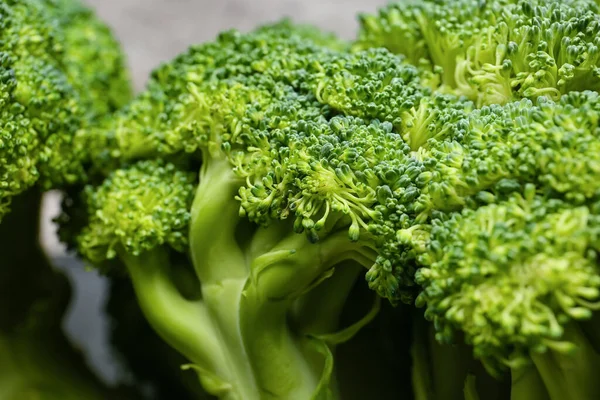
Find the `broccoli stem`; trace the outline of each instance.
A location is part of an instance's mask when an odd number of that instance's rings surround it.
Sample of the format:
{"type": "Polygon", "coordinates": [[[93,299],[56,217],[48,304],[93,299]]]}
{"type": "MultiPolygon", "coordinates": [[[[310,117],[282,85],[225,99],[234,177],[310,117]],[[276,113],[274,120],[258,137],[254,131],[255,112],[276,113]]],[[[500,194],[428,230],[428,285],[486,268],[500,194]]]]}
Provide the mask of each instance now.
{"type": "MultiPolygon", "coordinates": [[[[222,352],[222,369],[228,371],[221,377],[231,385],[236,398],[251,399],[283,398],[290,399],[307,399],[320,395],[316,392],[323,377],[328,381],[332,377],[324,376],[323,355],[317,360],[315,351],[308,351],[304,335],[292,331],[288,319],[295,300],[311,290],[334,264],[346,259],[364,259],[359,250],[360,246],[349,241],[347,230],[326,237],[314,245],[305,236],[293,233],[290,224],[276,223],[267,228],[258,228],[251,238],[237,238],[243,223],[239,215],[239,205],[235,198],[242,182],[234,173],[228,161],[215,155],[207,155],[200,173],[200,182],[192,206],[192,217],[190,231],[190,251],[195,270],[202,287],[202,298],[214,327],[218,345],[222,352]]],[[[354,280],[347,282],[349,292],[354,280]]]]}
{"type": "Polygon", "coordinates": [[[511,369],[511,400],[550,400],[549,394],[539,373],[534,365],[528,365],[523,367],[511,369]]]}
{"type": "Polygon", "coordinates": [[[241,301],[241,329],[250,358],[256,372],[257,380],[265,398],[307,399],[312,397],[323,372],[322,368],[315,370],[302,353],[301,338],[295,332],[291,332],[286,319],[295,300],[304,294],[333,266],[343,259],[352,257],[352,250],[355,245],[349,241],[345,231],[326,238],[315,244],[310,243],[306,236],[293,233],[286,237],[268,253],[256,258],[252,264],[252,277],[247,281],[241,301]]]}
{"type": "Polygon", "coordinates": [[[200,182],[191,209],[190,246],[191,256],[194,268],[202,286],[202,297],[215,328],[215,335],[218,339],[227,373],[224,377],[233,387],[234,397],[245,400],[261,399],[241,335],[239,323],[240,303],[243,288],[248,275],[248,270],[245,256],[236,240],[236,230],[240,222],[239,207],[235,199],[241,181],[233,173],[228,160],[206,157],[200,175],[200,182]]]}
{"type": "Polygon", "coordinates": [[[70,287],[66,277],[52,268],[39,243],[39,221],[42,194],[35,188],[29,190],[13,199],[11,212],[5,216],[0,226],[3,266],[0,270],[0,299],[3,305],[0,309],[0,398],[8,400],[35,399],[45,400],[116,399],[120,394],[107,389],[87,367],[82,356],[69,342],[62,330],[62,319],[70,298],[70,287]]]}
{"type": "Polygon", "coordinates": [[[170,275],[170,265],[167,252],[162,248],[158,248],[136,256],[128,255],[125,251],[120,254],[121,259],[128,269],[139,304],[146,318],[155,331],[171,346],[184,355],[194,364],[209,371],[213,371],[218,377],[225,373],[220,367],[219,363],[220,349],[212,322],[205,304],[198,300],[188,300],[183,297],[174,284],[170,275]]]}
{"type": "Polygon", "coordinates": [[[347,299],[363,268],[363,266],[353,260],[348,260],[334,266],[335,270],[332,276],[303,296],[296,301],[293,307],[292,314],[293,323],[304,335],[317,335],[330,333],[338,329],[340,320],[341,314],[346,304],[347,299]]]}
{"type": "Polygon", "coordinates": [[[531,357],[547,389],[551,400],[569,399],[573,400],[596,399],[600,398],[600,383],[597,379],[597,373],[600,369],[600,355],[584,334],[578,323],[572,323],[567,325],[563,336],[564,340],[574,344],[576,348],[575,352],[565,353],[550,348],[543,354],[531,352],[531,357]]]}
{"type": "Polygon", "coordinates": [[[471,358],[468,349],[458,345],[442,345],[436,341],[433,324],[427,321],[420,315],[415,315],[413,321],[413,344],[411,350],[413,361],[413,385],[416,400],[461,400],[465,398],[464,390],[469,371],[469,365],[471,358]]]}
{"type": "MultiPolygon", "coordinates": [[[[292,307],[290,317],[292,328],[303,337],[314,337],[334,332],[339,329],[341,317],[348,298],[358,278],[363,267],[352,259],[336,265],[333,275],[301,297],[295,301],[292,307]]],[[[322,354],[315,354],[314,347],[302,341],[305,356],[310,360],[315,373],[319,373],[325,367],[322,354]]],[[[333,392],[333,397],[340,398],[340,390],[336,373],[337,359],[336,361],[329,385],[333,392]]],[[[328,343],[331,352],[334,353],[336,345],[335,343],[328,343]]]]}

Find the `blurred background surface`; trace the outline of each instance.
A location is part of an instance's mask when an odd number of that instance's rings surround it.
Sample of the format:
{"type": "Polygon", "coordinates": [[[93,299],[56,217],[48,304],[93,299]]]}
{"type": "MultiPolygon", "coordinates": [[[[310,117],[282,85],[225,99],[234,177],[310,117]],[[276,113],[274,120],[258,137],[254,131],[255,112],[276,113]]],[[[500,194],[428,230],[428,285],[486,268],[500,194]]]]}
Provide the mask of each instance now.
{"type": "MultiPolygon", "coordinates": [[[[360,12],[372,12],[389,0],[85,0],[112,29],[125,48],[136,91],[142,89],[151,70],[161,62],[169,60],[192,44],[211,40],[221,31],[233,28],[246,31],[262,23],[272,22],[287,16],[298,22],[311,23],[351,40],[357,31],[356,15],[360,12]]],[[[113,357],[108,349],[108,322],[101,316],[106,299],[106,282],[94,272],[87,271],[78,261],[66,254],[54,236],[55,229],[50,221],[58,213],[60,197],[55,193],[50,193],[45,202],[45,221],[42,229],[43,241],[59,267],[68,273],[73,283],[74,296],[65,326],[67,334],[87,353],[89,364],[110,383],[115,381],[117,373],[113,357]]]]}
{"type": "Polygon", "coordinates": [[[141,89],[149,73],[158,63],[168,60],[185,49],[191,44],[213,39],[218,32],[232,28],[244,31],[250,30],[258,24],[276,20],[287,16],[298,22],[311,23],[349,39],[353,38],[357,29],[356,14],[362,11],[373,11],[388,0],[84,0],[110,25],[121,40],[130,62],[136,89],[141,89]]]}

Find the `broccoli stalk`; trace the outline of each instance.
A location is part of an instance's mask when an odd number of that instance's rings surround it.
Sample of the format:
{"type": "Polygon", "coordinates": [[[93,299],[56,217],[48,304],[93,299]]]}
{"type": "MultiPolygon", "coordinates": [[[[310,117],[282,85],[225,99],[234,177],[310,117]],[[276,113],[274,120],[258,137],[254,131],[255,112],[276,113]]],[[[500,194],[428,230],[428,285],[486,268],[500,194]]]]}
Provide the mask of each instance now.
{"type": "MultiPolygon", "coordinates": [[[[132,377],[135,384],[151,389],[153,399],[159,399],[173,397],[183,400],[214,398],[203,390],[194,374],[181,370],[180,366],[186,363],[186,359],[160,338],[150,326],[144,316],[139,306],[130,280],[123,277],[112,277],[110,283],[110,294],[106,308],[111,324],[111,346],[117,353],[117,359],[125,377],[132,377]]],[[[188,275],[180,270],[184,283],[189,282],[188,275]]]]}
{"type": "MultiPolygon", "coordinates": [[[[487,97],[470,96],[476,103],[448,94],[433,93],[417,69],[382,48],[351,53],[314,44],[307,32],[273,26],[245,35],[233,31],[224,33],[214,42],[196,46],[155,71],[146,90],[109,120],[78,133],[76,142],[95,176],[62,220],[68,225],[81,225],[68,237],[89,262],[109,272],[114,257],[125,265],[145,317],[163,339],[188,359],[207,391],[223,398],[337,398],[341,392],[333,378],[335,345],[352,337],[377,311],[377,304],[353,325],[339,326],[342,304],[350,299],[357,266],[365,267],[369,288],[392,302],[419,300],[436,331],[436,339],[445,345],[459,332],[492,373],[515,360],[529,359],[525,352],[541,353],[562,341],[564,319],[582,319],[580,304],[594,300],[597,275],[590,269],[593,245],[575,251],[578,271],[556,281],[573,291],[550,302],[557,315],[545,312],[547,298],[522,303],[527,313],[508,299],[519,285],[521,260],[532,285],[539,282],[544,296],[551,291],[555,269],[568,264],[554,253],[546,260],[526,257],[511,264],[514,250],[499,246],[500,259],[487,260],[488,253],[474,232],[480,227],[485,238],[487,226],[474,216],[461,226],[460,212],[477,212],[533,185],[533,194],[576,206],[590,206],[598,192],[597,133],[599,99],[596,92],[567,92],[557,102],[543,96],[473,109],[498,95],[483,89],[487,97]],[[174,280],[174,259],[181,261],[182,254],[189,258],[187,269],[193,272],[199,289],[185,296],[174,280]],[[538,266],[548,267],[546,279],[534,280],[538,266]],[[318,312],[309,308],[324,296],[318,312]],[[512,273],[500,273],[492,267],[505,268],[512,273]],[[588,277],[590,288],[579,280],[588,277]]],[[[454,397],[485,397],[486,376],[470,366],[466,377],[458,369],[459,383],[417,373],[415,381],[430,379],[454,397]]],[[[426,345],[434,358],[453,351],[426,345]]],[[[571,244],[594,243],[591,236],[571,244]]],[[[529,205],[519,212],[514,215],[529,215],[529,205]]],[[[537,198],[527,189],[527,201],[537,198]]],[[[537,380],[525,370],[525,380],[537,380]]]]}
{"type": "MultiPolygon", "coordinates": [[[[291,309],[302,295],[331,274],[332,267],[347,259],[363,259],[352,250],[359,245],[348,240],[346,229],[325,238],[313,245],[306,236],[295,233],[288,223],[279,223],[267,228],[257,228],[252,236],[243,230],[246,246],[241,246],[236,237],[240,223],[239,204],[234,198],[241,181],[233,176],[229,165],[218,161],[213,164],[221,168],[205,168],[205,163],[191,209],[190,232],[190,251],[192,264],[201,283],[201,291],[188,299],[183,296],[173,280],[168,251],[164,248],[156,248],[134,256],[122,250],[120,257],[129,272],[140,306],[149,322],[162,338],[187,357],[199,376],[206,390],[223,398],[308,398],[327,395],[332,371],[326,364],[331,356],[327,341],[321,334],[335,332],[337,315],[358,275],[354,267],[344,266],[350,273],[335,273],[332,282],[336,290],[335,295],[337,306],[332,302],[324,310],[316,311],[305,304],[297,304],[295,322],[304,324],[293,329],[287,322],[291,309]],[[315,357],[324,351],[326,356],[315,357]]],[[[140,176],[122,176],[137,187],[141,183],[140,176]]],[[[158,192],[146,182],[144,190],[158,192]]]]}

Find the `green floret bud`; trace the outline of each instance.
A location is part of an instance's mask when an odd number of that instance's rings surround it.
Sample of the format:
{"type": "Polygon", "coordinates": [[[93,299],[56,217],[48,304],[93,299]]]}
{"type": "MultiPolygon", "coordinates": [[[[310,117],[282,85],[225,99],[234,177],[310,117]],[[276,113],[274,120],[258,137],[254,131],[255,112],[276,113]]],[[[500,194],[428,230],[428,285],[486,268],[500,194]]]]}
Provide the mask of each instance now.
{"type": "Polygon", "coordinates": [[[589,0],[571,0],[558,2],[543,0],[533,1],[495,0],[483,2],[472,0],[454,1],[428,1],[393,4],[381,10],[377,16],[362,16],[361,21],[362,27],[357,47],[362,49],[383,46],[396,53],[406,55],[413,63],[423,65],[425,69],[431,69],[430,64],[442,69],[442,90],[466,96],[480,106],[488,104],[502,104],[515,99],[545,96],[557,100],[561,95],[571,91],[596,90],[600,89],[600,12],[597,4],[589,0]]]}
{"type": "Polygon", "coordinates": [[[445,131],[446,140],[432,140],[418,152],[419,156],[427,168],[417,181],[422,193],[418,203],[424,205],[424,210],[449,210],[466,204],[471,196],[478,196],[479,191],[506,192],[521,190],[520,182],[531,182],[547,190],[561,193],[572,201],[581,202],[594,196],[599,190],[595,176],[598,167],[595,157],[600,142],[597,135],[599,98],[595,92],[572,93],[565,96],[558,103],[542,97],[535,104],[528,100],[510,103],[504,106],[492,105],[466,114],[452,111],[446,112],[451,123],[435,133],[445,131]]]}
{"type": "Polygon", "coordinates": [[[270,172],[255,185],[241,189],[242,207],[250,218],[260,223],[256,210],[265,207],[267,199],[274,198],[279,199],[273,206],[263,210],[269,215],[278,218],[286,218],[288,213],[296,217],[297,232],[321,229],[330,215],[343,214],[351,220],[349,236],[357,241],[359,227],[363,230],[368,229],[367,222],[379,216],[371,209],[376,200],[376,189],[377,177],[375,173],[376,166],[386,160],[380,157],[391,155],[394,147],[399,148],[394,154],[400,158],[406,147],[397,135],[392,134],[390,124],[374,122],[366,125],[362,120],[351,117],[335,117],[328,122],[305,120],[284,130],[285,143],[271,143],[275,149],[264,155],[278,158],[268,161],[261,159],[266,165],[281,165],[283,174],[278,176],[270,172]],[[381,141],[375,145],[373,141],[376,137],[381,141]],[[387,154],[382,149],[387,147],[391,151],[387,154]],[[277,151],[277,145],[284,151],[277,151]]]}
{"type": "Polygon", "coordinates": [[[417,282],[424,288],[418,299],[418,303],[427,307],[426,316],[434,321],[438,329],[438,341],[447,342],[454,340],[454,331],[464,332],[467,343],[473,346],[475,355],[489,363],[491,368],[517,363],[530,352],[543,353],[550,350],[569,350],[569,342],[564,336],[568,321],[589,320],[600,296],[600,276],[597,271],[596,258],[600,220],[585,206],[575,207],[561,201],[543,198],[530,191],[527,198],[514,194],[508,201],[458,213],[433,227],[426,254],[427,265],[417,272],[417,282]]]}
{"type": "Polygon", "coordinates": [[[313,90],[320,101],[346,114],[368,119],[377,119],[399,125],[401,121],[401,113],[411,108],[427,91],[421,86],[417,68],[409,64],[404,63],[402,57],[395,56],[385,49],[371,49],[352,54],[335,56],[323,67],[323,71],[317,74],[313,90]]]}
{"type": "Polygon", "coordinates": [[[428,148],[432,142],[442,143],[449,139],[455,139],[453,127],[466,117],[474,107],[472,103],[462,98],[456,98],[455,96],[439,94],[436,93],[431,96],[423,97],[412,107],[401,114],[401,126],[399,129],[405,142],[415,151],[422,147],[428,148]]]}
{"type": "Polygon", "coordinates": [[[114,258],[120,250],[134,255],[138,255],[159,246],[166,245],[178,251],[182,251],[187,248],[187,237],[186,232],[190,219],[190,208],[195,186],[195,175],[177,169],[174,165],[156,161],[141,161],[131,166],[113,171],[99,187],[87,186],[84,194],[88,208],[89,222],[78,237],[80,250],[85,257],[94,263],[114,258]]]}
{"type": "Polygon", "coordinates": [[[98,19],[92,10],[76,0],[45,0],[49,10],[57,21],[62,32],[61,45],[63,47],[64,69],[66,75],[80,96],[80,103],[93,118],[114,111],[127,103],[131,97],[130,78],[126,68],[126,61],[123,53],[119,49],[119,45],[108,26],[98,19]]]}
{"type": "Polygon", "coordinates": [[[259,74],[267,75],[278,81],[285,82],[295,87],[301,86],[308,75],[321,68],[321,62],[329,57],[330,52],[336,53],[340,47],[334,39],[312,28],[295,25],[285,21],[279,23],[262,26],[247,35],[235,30],[226,31],[219,34],[215,41],[192,46],[184,53],[153,71],[148,87],[150,91],[155,85],[164,90],[171,100],[186,92],[190,83],[199,84],[208,80],[222,79],[259,74]],[[285,28],[289,25],[290,29],[285,28]]]}
{"type": "Polygon", "coordinates": [[[128,97],[129,87],[124,76],[121,52],[105,27],[94,19],[91,13],[75,2],[25,1],[21,2],[4,2],[0,4],[2,23],[0,54],[0,65],[2,109],[2,136],[0,172],[3,182],[0,195],[1,215],[7,211],[12,197],[39,183],[45,189],[75,182],[85,176],[80,160],[81,152],[72,144],[75,132],[101,114],[121,105],[128,97]],[[111,79],[116,76],[124,77],[117,83],[111,79]],[[81,35],[85,26],[86,35],[81,35]]]}
{"type": "MultiPolygon", "coordinates": [[[[302,28],[287,30],[283,28],[288,22],[261,27],[255,32],[244,35],[236,31],[223,32],[215,42],[194,46],[171,62],[160,67],[154,71],[147,88],[132,102],[117,113],[115,118],[106,121],[100,126],[93,126],[78,133],[77,148],[88,152],[88,156],[94,165],[109,168],[114,159],[133,160],[159,154],[191,153],[208,150],[206,146],[210,143],[211,152],[229,151],[226,142],[236,142],[247,123],[255,129],[266,112],[266,105],[279,103],[273,99],[293,95],[310,69],[320,69],[320,58],[326,59],[332,50],[318,46],[302,35],[317,36],[317,31],[302,28]]],[[[273,119],[271,123],[281,123],[273,119]]]]}

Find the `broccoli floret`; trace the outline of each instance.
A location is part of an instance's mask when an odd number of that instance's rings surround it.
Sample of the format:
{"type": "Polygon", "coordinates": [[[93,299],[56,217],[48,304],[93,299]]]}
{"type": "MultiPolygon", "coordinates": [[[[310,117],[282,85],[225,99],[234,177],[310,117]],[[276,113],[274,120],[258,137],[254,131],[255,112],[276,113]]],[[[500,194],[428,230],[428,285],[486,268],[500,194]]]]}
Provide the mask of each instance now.
{"type": "MultiPolygon", "coordinates": [[[[0,297],[3,307],[0,317],[0,398],[90,399],[117,398],[118,394],[106,389],[87,368],[81,354],[68,342],[61,329],[62,318],[68,304],[70,293],[66,278],[52,268],[39,243],[39,216],[42,192],[47,188],[60,186],[80,178],[84,174],[77,155],[69,146],[76,131],[118,104],[104,94],[110,84],[101,82],[105,73],[111,76],[125,76],[119,62],[102,64],[96,59],[94,64],[76,65],[84,60],[83,53],[94,47],[105,56],[120,60],[122,56],[116,43],[101,24],[74,2],[69,2],[68,11],[56,2],[27,0],[23,1],[0,1],[0,129],[0,236],[2,240],[2,267],[0,271],[0,297]],[[77,39],[77,32],[84,24],[90,38],[84,43],[77,39]],[[82,25],[73,12],[78,9],[77,15],[85,15],[87,22],[82,25]]],[[[110,90],[124,102],[130,88],[125,85],[110,90]]]]}
{"type": "Polygon", "coordinates": [[[93,191],[88,186],[87,199],[90,217],[89,224],[82,232],[79,239],[86,250],[86,256],[91,260],[100,260],[113,258],[118,248],[136,256],[143,252],[164,244],[180,251],[187,248],[187,237],[184,230],[189,224],[190,215],[188,211],[193,197],[195,175],[177,170],[173,165],[156,162],[141,162],[129,168],[118,170],[93,191]],[[120,216],[123,211],[127,211],[123,219],[115,218],[115,214],[120,216]]]}
{"type": "Polygon", "coordinates": [[[407,227],[395,230],[397,247],[405,246],[405,258],[415,263],[416,283],[423,288],[416,303],[427,308],[425,316],[433,321],[439,342],[451,343],[463,336],[492,374],[498,375],[507,366],[512,371],[512,398],[594,398],[600,389],[587,374],[595,369],[599,360],[595,324],[600,278],[597,267],[597,188],[598,96],[597,92],[570,92],[557,102],[541,97],[535,102],[526,100],[500,105],[486,106],[477,110],[461,109],[448,111],[449,118],[443,128],[431,129],[444,140],[434,136],[417,150],[424,166],[416,180],[418,191],[408,211],[407,227]]]}
{"type": "Polygon", "coordinates": [[[66,157],[74,152],[72,141],[76,131],[100,114],[122,104],[131,91],[124,78],[116,83],[107,76],[124,77],[122,57],[116,43],[103,26],[74,2],[70,2],[65,14],[58,18],[61,9],[54,2],[26,1],[22,2],[1,2],[0,7],[3,22],[2,43],[0,50],[0,74],[2,78],[2,160],[0,168],[3,183],[0,195],[0,216],[8,212],[11,198],[38,183],[47,188],[74,182],[82,177],[83,171],[77,157],[66,157]],[[90,39],[84,41],[80,31],[84,27],[89,30],[90,39]],[[102,52],[103,59],[99,60],[91,51],[102,52]]]}
{"type": "Polygon", "coordinates": [[[596,342],[587,338],[586,326],[577,322],[592,319],[600,294],[600,277],[597,266],[597,251],[600,222],[589,205],[575,206],[562,200],[536,195],[535,186],[526,186],[524,194],[511,195],[507,200],[473,210],[467,209],[435,224],[431,231],[430,243],[424,257],[426,266],[417,272],[417,280],[424,288],[417,301],[427,306],[426,314],[437,327],[437,339],[444,343],[452,341],[456,331],[464,333],[466,342],[473,347],[475,356],[482,359],[492,372],[507,366],[513,369],[513,398],[590,399],[600,395],[600,388],[591,375],[600,364],[600,353],[596,342]],[[516,380],[522,373],[531,379],[516,380]]]}
{"type": "Polygon", "coordinates": [[[49,11],[57,23],[62,34],[60,41],[63,53],[62,67],[67,78],[80,97],[80,104],[91,117],[102,116],[123,106],[131,99],[131,87],[129,73],[126,67],[126,62],[123,52],[114,50],[119,48],[119,44],[106,24],[98,19],[92,10],[77,0],[44,0],[49,11]]]}
{"type": "MultiPolygon", "coordinates": [[[[75,143],[96,176],[63,215],[70,239],[82,256],[107,274],[126,269],[145,317],[161,337],[189,360],[206,391],[223,398],[338,398],[340,391],[333,372],[334,349],[340,341],[349,339],[379,311],[378,302],[357,323],[338,332],[341,312],[362,267],[371,290],[393,303],[418,301],[433,324],[424,326],[414,343],[416,393],[430,379],[436,396],[447,391],[452,398],[495,398],[480,386],[488,379],[475,360],[456,369],[456,380],[443,380],[428,368],[440,360],[461,358],[451,349],[433,344],[432,328],[438,341],[446,343],[461,335],[493,375],[510,367],[514,396],[534,395],[536,382],[549,386],[547,372],[526,363],[548,350],[563,352],[572,320],[589,318],[596,293],[594,203],[598,197],[598,127],[600,108],[596,78],[597,5],[584,1],[526,3],[522,1],[464,2],[450,4],[438,0],[390,7],[388,17],[401,39],[390,37],[375,19],[364,18],[366,29],[394,42],[389,48],[402,54],[401,44],[417,46],[402,56],[376,46],[376,35],[350,52],[316,32],[280,24],[268,25],[248,34],[224,32],[214,42],[195,46],[154,71],[146,90],[109,120],[79,131],[75,143]],[[183,261],[198,288],[184,294],[171,274],[183,261]],[[497,221],[481,220],[489,211],[501,225],[509,210],[524,221],[508,221],[497,243],[486,236],[497,221]],[[522,281],[528,294],[540,288],[543,298],[513,305],[501,296],[514,294],[522,281]],[[494,249],[479,243],[490,239],[506,258],[495,260],[494,249]],[[588,210],[577,227],[566,221],[583,210],[588,210]],[[567,285],[575,292],[555,296],[557,285],[567,285]],[[551,268],[537,281],[538,263],[551,268]],[[441,68],[444,87],[433,84],[441,68]],[[496,270],[476,269],[477,262],[496,270]],[[561,228],[570,237],[559,241],[561,228]],[[578,264],[563,277],[570,262],[578,264]]],[[[589,381],[578,388],[581,398],[596,392],[589,381]]],[[[556,400],[566,393],[558,387],[549,398],[556,400]]]]}
{"type": "MultiPolygon", "coordinates": [[[[433,109],[452,102],[451,97],[422,101],[431,91],[421,85],[417,70],[383,48],[351,54],[311,42],[301,29],[284,31],[276,25],[243,35],[233,31],[220,35],[216,42],[192,47],[188,52],[154,71],[146,91],[104,124],[80,131],[78,138],[90,152],[93,167],[108,177],[100,184],[90,184],[83,194],[85,221],[80,232],[71,237],[84,257],[106,272],[123,262],[130,276],[143,312],[159,335],[190,360],[208,392],[230,398],[309,398],[315,395],[337,395],[337,385],[331,374],[332,349],[371,319],[377,309],[341,335],[334,334],[344,302],[358,275],[359,267],[369,268],[369,285],[383,296],[397,302],[404,285],[414,285],[412,276],[399,277],[395,266],[391,268],[392,247],[385,249],[387,235],[394,236],[396,213],[385,208],[390,196],[398,196],[407,207],[416,192],[414,180],[423,164],[398,132],[405,125],[415,129],[415,140],[424,141],[425,111],[412,110],[419,105],[433,109]],[[201,286],[195,296],[182,296],[170,278],[173,256],[183,250],[201,286]],[[308,298],[326,284],[334,288],[329,305],[321,310],[307,309],[308,298]],[[290,315],[303,323],[288,324],[290,315]]],[[[79,220],[73,208],[62,219],[67,226],[79,220]]],[[[471,107],[469,102],[457,99],[456,112],[471,107]]]]}
{"type": "Polygon", "coordinates": [[[396,53],[403,54],[413,63],[435,72],[441,70],[443,89],[470,98],[479,105],[502,104],[515,99],[545,96],[555,100],[569,91],[600,90],[600,17],[598,5],[590,0],[547,1],[488,0],[432,1],[428,0],[399,2],[381,9],[377,15],[361,15],[361,32],[355,48],[385,47],[396,53]]]}

